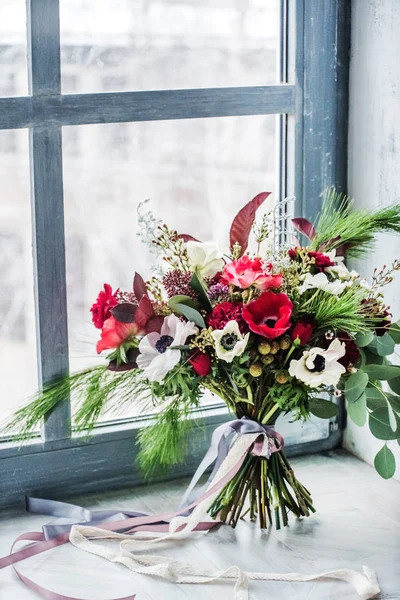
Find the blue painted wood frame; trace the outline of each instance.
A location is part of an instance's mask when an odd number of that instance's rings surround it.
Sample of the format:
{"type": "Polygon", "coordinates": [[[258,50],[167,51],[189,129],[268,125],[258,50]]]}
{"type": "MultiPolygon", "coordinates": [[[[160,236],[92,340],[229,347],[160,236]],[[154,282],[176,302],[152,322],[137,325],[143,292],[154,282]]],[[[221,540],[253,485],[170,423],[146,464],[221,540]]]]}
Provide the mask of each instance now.
{"type": "MultiPolygon", "coordinates": [[[[312,218],[319,211],[321,190],[332,184],[341,189],[346,190],[347,96],[350,3],[346,0],[281,0],[282,26],[280,81],[276,86],[66,95],[60,93],[60,71],[59,0],[27,0],[30,97],[0,99],[0,129],[30,127],[30,141],[38,343],[41,382],[45,382],[68,371],[68,360],[61,138],[62,126],[83,124],[233,116],[257,114],[279,114],[280,160],[280,197],[294,193],[297,198],[297,213],[312,218]]],[[[144,424],[135,420],[126,424],[100,428],[91,438],[70,438],[70,408],[68,399],[46,419],[43,439],[34,438],[30,445],[20,447],[10,442],[2,443],[0,450],[1,479],[0,506],[21,502],[25,493],[67,494],[72,486],[75,493],[103,488],[108,484],[118,487],[141,482],[141,476],[133,467],[138,428],[144,424]]],[[[173,476],[189,474],[200,458],[207,443],[207,433],[228,416],[215,407],[203,416],[204,431],[191,440],[191,463],[173,470],[173,476]]],[[[290,454],[330,449],[340,444],[344,412],[341,404],[341,416],[331,422],[332,435],[326,440],[291,447],[290,454]]]]}

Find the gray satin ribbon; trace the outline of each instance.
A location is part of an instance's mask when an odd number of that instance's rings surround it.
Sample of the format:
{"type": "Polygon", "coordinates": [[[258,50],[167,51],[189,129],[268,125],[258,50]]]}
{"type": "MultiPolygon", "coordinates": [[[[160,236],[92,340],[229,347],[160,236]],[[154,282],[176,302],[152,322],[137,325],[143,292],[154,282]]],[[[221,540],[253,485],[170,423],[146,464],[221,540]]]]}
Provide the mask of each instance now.
{"type": "MultiPolygon", "coordinates": [[[[180,508],[192,504],[205,492],[228,453],[229,446],[226,439],[232,434],[241,435],[258,433],[263,434],[278,441],[280,446],[283,447],[283,438],[275,431],[273,426],[266,426],[244,417],[240,419],[236,419],[221,425],[213,432],[210,447],[196,471],[183,497],[180,508]],[[210,476],[204,485],[195,490],[196,485],[204,473],[215,462],[214,467],[210,476]]],[[[79,506],[59,501],[30,497],[26,497],[26,508],[29,513],[41,514],[68,519],[72,523],[62,524],[45,524],[42,529],[45,540],[49,540],[69,532],[73,525],[82,524],[95,526],[100,523],[119,521],[134,517],[149,516],[145,513],[113,510],[96,510],[92,511],[79,506]]]]}
{"type": "Polygon", "coordinates": [[[100,523],[118,521],[134,517],[148,516],[145,513],[125,511],[99,510],[92,511],[79,506],[58,501],[30,497],[26,497],[26,508],[29,513],[42,514],[71,520],[71,524],[45,524],[42,529],[46,541],[69,532],[74,524],[91,525],[95,526],[100,523]]]}
{"type": "Polygon", "coordinates": [[[227,438],[233,433],[237,435],[252,434],[256,433],[265,434],[269,437],[277,439],[281,447],[283,447],[283,437],[276,433],[274,427],[261,424],[246,417],[242,417],[223,424],[213,431],[211,445],[195,473],[182,499],[180,507],[191,504],[193,502],[205,492],[228,453],[228,447],[227,438]],[[195,491],[194,489],[201,477],[215,460],[215,465],[206,483],[195,491]]]}

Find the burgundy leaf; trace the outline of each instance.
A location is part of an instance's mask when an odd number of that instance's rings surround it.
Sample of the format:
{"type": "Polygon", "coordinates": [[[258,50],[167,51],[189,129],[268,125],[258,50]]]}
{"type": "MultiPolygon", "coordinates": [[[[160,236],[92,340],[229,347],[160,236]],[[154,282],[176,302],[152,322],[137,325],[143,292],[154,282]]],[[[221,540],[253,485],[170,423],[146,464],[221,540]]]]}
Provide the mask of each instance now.
{"type": "Polygon", "coordinates": [[[148,294],[145,282],[140,274],[139,274],[135,272],[133,283],[133,290],[136,297],[139,302],[143,296],[148,296],[148,294]]]}
{"type": "Polygon", "coordinates": [[[233,220],[230,231],[230,245],[231,250],[236,242],[241,246],[241,255],[245,253],[248,245],[248,241],[251,229],[254,223],[256,211],[271,193],[272,192],[262,192],[256,196],[241,209],[233,220]]]}
{"type": "Polygon", "coordinates": [[[161,332],[161,328],[163,324],[164,318],[163,316],[153,316],[155,317],[151,317],[147,323],[146,328],[146,332],[149,333],[155,332],[159,333],[161,332]]]}
{"type": "Polygon", "coordinates": [[[293,217],[292,222],[295,228],[311,240],[315,238],[317,234],[315,229],[311,222],[310,223],[307,219],[299,217],[301,218],[294,218],[293,217]]]}
{"type": "Polygon", "coordinates": [[[110,311],[113,317],[118,321],[124,323],[133,323],[135,320],[135,315],[138,307],[136,305],[129,303],[120,303],[111,309],[110,311]]]}
{"type": "Polygon", "coordinates": [[[126,371],[131,370],[135,368],[138,368],[136,360],[140,352],[139,352],[138,348],[131,348],[126,351],[127,363],[122,362],[121,364],[117,365],[117,361],[115,360],[110,361],[108,368],[109,370],[118,372],[121,371],[126,371]]]}
{"type": "Polygon", "coordinates": [[[178,237],[182,239],[185,243],[189,241],[192,241],[199,242],[199,240],[188,234],[179,234],[178,237]]]}
{"type": "Polygon", "coordinates": [[[145,328],[150,318],[154,316],[154,311],[153,306],[148,296],[142,296],[136,311],[135,316],[135,321],[140,328],[145,328]]]}

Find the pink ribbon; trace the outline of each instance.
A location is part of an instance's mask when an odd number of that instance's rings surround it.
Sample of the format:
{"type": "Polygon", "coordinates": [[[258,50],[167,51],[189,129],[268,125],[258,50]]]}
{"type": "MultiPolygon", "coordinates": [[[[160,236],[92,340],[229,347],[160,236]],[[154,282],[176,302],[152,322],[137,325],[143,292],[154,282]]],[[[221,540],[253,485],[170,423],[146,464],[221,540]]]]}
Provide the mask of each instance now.
{"type": "MultiPolygon", "coordinates": [[[[249,452],[257,456],[262,454],[264,447],[263,440],[250,443],[246,451],[224,477],[215,484],[208,488],[206,492],[190,504],[174,512],[160,515],[146,516],[148,515],[130,517],[115,521],[102,521],[95,525],[109,531],[122,531],[126,534],[132,534],[139,531],[168,532],[169,524],[167,520],[183,514],[191,510],[210,496],[219,491],[237,474],[245,458],[249,452]]],[[[56,593],[41,586],[21,573],[14,565],[19,562],[69,542],[69,531],[47,540],[43,532],[30,532],[20,535],[13,543],[9,555],[0,559],[0,570],[11,565],[19,579],[30,589],[46,600],[84,600],[56,593]],[[30,541],[34,543],[18,551],[12,552],[19,541],[30,541]]],[[[218,521],[200,522],[194,530],[209,530],[218,525],[218,521]]],[[[278,438],[277,434],[270,432],[265,428],[261,433],[273,438],[278,438]]],[[[136,594],[126,597],[113,600],[134,600],[136,594]]],[[[250,426],[248,421],[246,427],[250,426]]]]}

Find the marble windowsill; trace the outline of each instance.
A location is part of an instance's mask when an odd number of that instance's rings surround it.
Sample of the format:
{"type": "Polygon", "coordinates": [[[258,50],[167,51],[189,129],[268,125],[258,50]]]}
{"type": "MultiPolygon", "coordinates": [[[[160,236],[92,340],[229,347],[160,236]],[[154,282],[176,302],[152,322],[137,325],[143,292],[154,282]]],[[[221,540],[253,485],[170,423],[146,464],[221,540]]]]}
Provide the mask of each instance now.
{"type": "MultiPolygon", "coordinates": [[[[224,567],[236,564],[246,570],[313,573],[343,567],[360,569],[364,563],[377,571],[382,591],[380,598],[400,600],[400,482],[382,480],[369,466],[342,450],[326,454],[300,457],[293,460],[297,475],[313,492],[317,513],[308,519],[292,521],[290,527],[279,531],[260,532],[252,523],[241,522],[235,531],[227,526],[206,535],[197,534],[193,540],[177,542],[159,551],[181,559],[203,564],[224,567]]],[[[20,566],[22,572],[55,591],[77,597],[99,600],[124,596],[137,592],[137,600],[177,600],[181,598],[229,600],[233,594],[231,582],[212,585],[175,585],[132,573],[123,567],[109,563],[102,559],[82,552],[68,545],[30,559],[20,566]]],[[[178,505],[187,480],[182,480],[121,491],[107,491],[82,497],[72,497],[68,500],[86,507],[128,509],[149,512],[165,511],[178,505]]],[[[250,582],[250,600],[273,598],[281,600],[355,600],[359,597],[349,585],[338,582],[294,583],[264,582],[250,582]]],[[[0,516],[0,556],[7,553],[14,538],[23,532],[38,530],[49,518],[10,511],[3,511],[0,516]]],[[[11,568],[0,572],[0,600],[33,600],[38,597],[22,585],[11,568]]]]}

